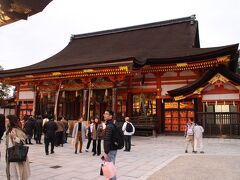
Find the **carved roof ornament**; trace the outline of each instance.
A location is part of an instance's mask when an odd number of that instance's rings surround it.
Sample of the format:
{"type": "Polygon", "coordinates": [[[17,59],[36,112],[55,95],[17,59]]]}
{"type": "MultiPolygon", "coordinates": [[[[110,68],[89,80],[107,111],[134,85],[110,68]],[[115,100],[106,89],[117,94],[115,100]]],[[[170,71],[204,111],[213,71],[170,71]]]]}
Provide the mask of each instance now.
{"type": "Polygon", "coordinates": [[[213,84],[219,81],[225,83],[229,81],[229,80],[222,75],[218,73],[219,74],[217,74],[210,80],[209,81],[210,84],[213,84]]]}

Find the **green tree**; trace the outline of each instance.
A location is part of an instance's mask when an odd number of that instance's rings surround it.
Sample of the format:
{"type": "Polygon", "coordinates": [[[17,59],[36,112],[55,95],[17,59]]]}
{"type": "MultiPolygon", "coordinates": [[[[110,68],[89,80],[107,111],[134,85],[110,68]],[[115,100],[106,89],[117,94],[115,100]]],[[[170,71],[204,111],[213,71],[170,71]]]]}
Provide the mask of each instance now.
{"type": "MultiPolygon", "coordinates": [[[[1,82],[0,83],[0,102],[5,98],[9,97],[10,89],[11,88],[7,85],[1,82]]],[[[0,71],[4,70],[3,69],[1,65],[0,66],[0,71]]]]}

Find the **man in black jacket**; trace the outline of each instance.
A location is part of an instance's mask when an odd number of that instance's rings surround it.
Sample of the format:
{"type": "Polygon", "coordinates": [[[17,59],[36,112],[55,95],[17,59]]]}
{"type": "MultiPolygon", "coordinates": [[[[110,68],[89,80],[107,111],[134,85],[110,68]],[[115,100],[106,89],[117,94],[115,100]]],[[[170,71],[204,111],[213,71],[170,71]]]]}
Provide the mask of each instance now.
{"type": "Polygon", "coordinates": [[[45,150],[46,155],[50,154],[49,153],[49,143],[51,143],[51,154],[54,153],[54,149],[55,137],[55,131],[57,130],[57,126],[55,122],[54,122],[52,117],[49,117],[49,121],[44,124],[43,129],[44,136],[45,150]]]}
{"type": "MultiPolygon", "coordinates": [[[[117,153],[117,148],[115,144],[114,145],[113,137],[115,133],[116,129],[113,123],[113,119],[112,121],[113,116],[113,112],[110,110],[106,110],[103,115],[106,122],[106,127],[104,141],[104,153],[105,160],[110,161],[108,162],[113,162],[115,165],[115,161],[117,153]]],[[[110,180],[115,180],[116,178],[116,176],[115,176],[110,180]]]]}

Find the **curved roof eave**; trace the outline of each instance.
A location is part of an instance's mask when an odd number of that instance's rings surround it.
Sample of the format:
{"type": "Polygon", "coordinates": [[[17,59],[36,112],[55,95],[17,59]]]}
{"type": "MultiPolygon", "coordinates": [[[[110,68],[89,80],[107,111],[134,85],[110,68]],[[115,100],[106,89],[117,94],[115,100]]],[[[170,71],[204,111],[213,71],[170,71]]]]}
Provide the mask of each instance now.
{"type": "Polygon", "coordinates": [[[187,95],[192,93],[197,89],[204,86],[209,83],[207,82],[210,80],[218,73],[222,74],[224,76],[235,83],[236,84],[240,85],[240,76],[234,73],[227,68],[223,65],[219,65],[216,67],[211,68],[203,74],[201,78],[195,81],[191,84],[189,84],[180,88],[168,91],[168,94],[173,97],[184,95],[187,95]]]}

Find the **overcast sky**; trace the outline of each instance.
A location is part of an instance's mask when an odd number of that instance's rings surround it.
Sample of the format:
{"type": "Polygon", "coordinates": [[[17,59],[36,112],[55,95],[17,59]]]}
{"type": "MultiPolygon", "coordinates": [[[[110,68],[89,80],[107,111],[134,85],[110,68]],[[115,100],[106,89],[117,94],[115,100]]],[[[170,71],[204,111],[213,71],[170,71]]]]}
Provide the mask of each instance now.
{"type": "Polygon", "coordinates": [[[165,1],[161,0],[74,0],[53,0],[42,12],[31,17],[26,21],[22,20],[6,26],[0,27],[0,64],[5,69],[11,69],[25,66],[33,64],[48,58],[62,50],[69,42],[71,34],[81,34],[85,33],[143,24],[184,17],[195,14],[199,24],[199,30],[201,47],[206,47],[223,46],[240,42],[240,0],[169,0],[165,1]]]}

